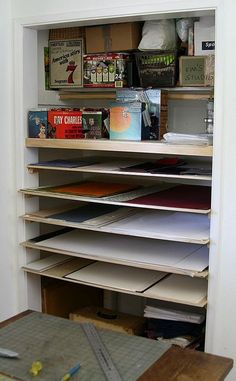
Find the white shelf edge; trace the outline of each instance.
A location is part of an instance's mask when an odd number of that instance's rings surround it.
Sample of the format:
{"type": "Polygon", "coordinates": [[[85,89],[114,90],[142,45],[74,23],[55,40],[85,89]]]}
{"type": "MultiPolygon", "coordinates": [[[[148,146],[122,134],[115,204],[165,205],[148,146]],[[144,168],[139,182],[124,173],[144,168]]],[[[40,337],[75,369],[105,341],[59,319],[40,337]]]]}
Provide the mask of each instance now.
{"type": "MultiPolygon", "coordinates": [[[[97,284],[89,283],[71,279],[68,279],[64,277],[54,276],[56,275],[50,275],[50,270],[42,271],[44,272],[39,272],[27,269],[23,267],[22,268],[25,272],[47,277],[61,280],[85,285],[92,287],[99,288],[106,290],[108,290],[126,294],[138,296],[148,298],[154,298],[144,292],[142,293],[124,290],[125,289],[119,289],[97,284]]],[[[184,304],[199,307],[203,307],[207,305],[207,298],[204,298],[201,302],[197,303],[191,303],[189,302],[184,304]]],[[[155,298],[158,300],[162,300],[169,301],[177,303],[179,303],[178,301],[173,299],[171,300],[165,298],[161,299],[162,298],[155,298]]]]}
{"type": "Polygon", "coordinates": [[[104,257],[83,253],[76,253],[64,250],[56,249],[50,247],[42,246],[38,243],[36,244],[30,241],[26,241],[21,243],[22,246],[30,249],[41,250],[52,253],[55,253],[64,255],[68,255],[72,257],[79,258],[83,258],[97,261],[122,265],[139,268],[164,272],[188,276],[196,278],[205,278],[209,275],[207,270],[200,272],[196,272],[178,269],[174,267],[166,266],[160,266],[148,263],[142,262],[134,262],[126,260],[111,258],[104,257]]]}
{"type": "Polygon", "coordinates": [[[149,234],[145,230],[145,236],[140,232],[125,230],[110,228],[108,224],[104,226],[98,227],[94,226],[90,226],[80,223],[73,222],[52,218],[43,217],[39,217],[34,215],[26,214],[21,217],[26,221],[41,223],[50,224],[58,226],[69,227],[84,230],[109,233],[114,234],[148,238],[159,240],[172,241],[176,242],[191,243],[203,245],[208,244],[211,238],[205,239],[196,239],[187,237],[173,236],[166,234],[167,235],[161,234],[149,234]]]}
{"type": "Polygon", "coordinates": [[[33,170],[37,169],[38,171],[43,170],[67,171],[72,172],[94,173],[99,174],[117,175],[124,176],[144,177],[149,178],[167,178],[183,180],[193,180],[210,181],[212,180],[212,176],[197,175],[180,175],[162,174],[164,173],[156,174],[140,172],[129,172],[114,170],[88,169],[90,168],[83,169],[83,167],[71,168],[59,167],[43,166],[31,165],[33,164],[26,166],[30,170],[34,169],[33,170]]]}
{"type": "Polygon", "coordinates": [[[120,202],[116,201],[104,200],[86,197],[76,196],[65,194],[54,193],[46,192],[38,190],[20,189],[19,192],[29,196],[35,197],[36,196],[54,198],[77,201],[82,201],[87,202],[104,204],[111,205],[126,206],[131,207],[148,209],[157,210],[162,210],[173,211],[204,214],[209,214],[211,210],[209,209],[195,209],[183,208],[167,207],[148,205],[134,204],[136,203],[120,202]]]}

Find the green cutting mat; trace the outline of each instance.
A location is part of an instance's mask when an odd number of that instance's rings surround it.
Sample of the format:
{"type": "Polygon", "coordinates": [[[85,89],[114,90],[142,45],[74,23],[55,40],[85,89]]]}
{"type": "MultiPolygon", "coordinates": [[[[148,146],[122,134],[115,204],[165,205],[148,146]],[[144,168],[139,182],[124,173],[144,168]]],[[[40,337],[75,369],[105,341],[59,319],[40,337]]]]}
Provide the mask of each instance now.
{"type": "MultiPolygon", "coordinates": [[[[73,377],[70,381],[106,381],[106,378],[96,358],[84,332],[80,324],[69,320],[49,315],[33,312],[0,330],[0,346],[14,351],[19,353],[20,359],[0,358],[0,371],[9,375],[21,378],[25,381],[60,381],[63,375],[71,368],[79,362],[81,366],[80,370],[73,377]],[[29,371],[33,362],[38,360],[42,361],[43,367],[42,371],[35,377],[30,376],[29,371]]],[[[154,340],[128,335],[107,330],[99,330],[100,336],[111,356],[124,381],[134,381],[155,361],[170,347],[169,344],[159,343],[154,340]]]]}

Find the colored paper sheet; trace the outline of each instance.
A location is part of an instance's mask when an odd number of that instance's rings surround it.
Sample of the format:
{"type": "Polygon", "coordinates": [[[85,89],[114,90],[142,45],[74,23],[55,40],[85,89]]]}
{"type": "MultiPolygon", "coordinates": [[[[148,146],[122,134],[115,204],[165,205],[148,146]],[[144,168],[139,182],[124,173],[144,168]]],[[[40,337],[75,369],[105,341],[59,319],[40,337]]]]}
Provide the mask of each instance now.
{"type": "Polygon", "coordinates": [[[172,188],[168,189],[145,196],[138,197],[128,201],[129,203],[138,204],[159,206],[180,208],[199,209],[205,210],[210,209],[211,205],[211,188],[206,186],[186,185],[179,185],[172,188]]]}
{"type": "Polygon", "coordinates": [[[114,183],[98,182],[85,182],[79,183],[69,184],[48,188],[49,191],[59,193],[63,193],[81,196],[102,197],[115,194],[129,191],[134,189],[138,187],[128,184],[114,183]]]}
{"type": "Polygon", "coordinates": [[[91,205],[87,205],[63,212],[50,215],[47,217],[50,218],[59,219],[72,222],[76,222],[80,223],[97,217],[102,215],[116,211],[119,207],[118,206],[110,205],[95,204],[91,205]]]}
{"type": "Polygon", "coordinates": [[[42,161],[35,163],[34,163],[30,165],[44,166],[57,167],[74,168],[84,166],[88,166],[94,164],[94,162],[85,161],[73,159],[68,160],[56,159],[54,160],[46,161],[42,161]]]}

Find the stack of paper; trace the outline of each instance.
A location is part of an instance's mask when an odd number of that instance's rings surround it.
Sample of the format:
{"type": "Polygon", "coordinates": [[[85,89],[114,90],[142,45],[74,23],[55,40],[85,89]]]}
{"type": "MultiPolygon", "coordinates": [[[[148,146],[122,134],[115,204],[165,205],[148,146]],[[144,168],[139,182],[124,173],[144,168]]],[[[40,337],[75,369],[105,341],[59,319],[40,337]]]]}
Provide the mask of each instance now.
{"type": "Polygon", "coordinates": [[[188,305],[193,305],[197,306],[202,307],[206,304],[207,300],[207,280],[199,278],[192,278],[188,276],[173,274],[163,279],[163,280],[145,291],[144,295],[153,299],[165,300],[166,301],[171,301],[175,303],[180,303],[188,305]]]}
{"type": "Polygon", "coordinates": [[[160,308],[148,305],[147,304],[144,310],[144,317],[159,319],[163,319],[167,320],[176,321],[188,322],[192,323],[201,324],[205,319],[205,314],[201,313],[198,313],[185,310],[166,308],[160,308]]]}
{"type": "Polygon", "coordinates": [[[113,262],[118,261],[124,264],[139,265],[146,266],[144,265],[152,266],[156,269],[164,271],[170,271],[176,269],[189,273],[200,272],[207,268],[208,264],[208,248],[205,246],[200,246],[195,244],[156,240],[138,237],[130,237],[97,232],[81,231],[76,229],[53,237],[42,241],[38,241],[35,245],[41,248],[47,248],[63,251],[67,254],[74,253],[92,259],[98,259],[113,262]]]}
{"type": "Polygon", "coordinates": [[[31,262],[24,266],[24,268],[30,270],[40,272],[44,271],[53,267],[57,265],[65,262],[71,260],[71,257],[69,256],[57,254],[53,254],[55,255],[50,255],[42,259],[40,259],[36,261],[31,262]]]}

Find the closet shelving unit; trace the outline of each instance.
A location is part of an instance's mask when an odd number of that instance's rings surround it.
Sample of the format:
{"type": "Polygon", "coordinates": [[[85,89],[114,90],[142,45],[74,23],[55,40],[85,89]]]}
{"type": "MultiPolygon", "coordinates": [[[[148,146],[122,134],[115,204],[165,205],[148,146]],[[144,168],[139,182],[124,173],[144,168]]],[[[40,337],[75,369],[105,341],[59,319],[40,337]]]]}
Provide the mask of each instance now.
{"type": "MultiPolygon", "coordinates": [[[[24,194],[27,203],[28,197],[55,198],[64,202],[68,200],[78,205],[90,205],[99,204],[120,206],[124,210],[130,210],[133,221],[137,218],[142,218],[142,212],[159,213],[162,217],[166,215],[169,219],[176,214],[179,218],[183,217],[183,230],[189,225],[185,218],[191,217],[194,226],[191,232],[182,230],[173,231],[171,224],[158,230],[162,220],[156,222],[157,229],[145,227],[136,229],[129,224],[122,227],[122,219],[99,226],[64,220],[53,217],[53,213],[65,210],[64,204],[54,209],[41,209],[24,213],[22,217],[25,221],[26,225],[32,222],[61,228],[74,229],[64,233],[76,240],[72,249],[69,242],[61,246],[51,242],[51,235],[33,238],[21,243],[26,249],[46,252],[50,254],[50,258],[59,254],[64,258],[64,262],[57,262],[47,268],[38,269],[34,265],[34,261],[23,266],[24,271],[41,276],[73,282],[122,293],[194,306],[203,307],[207,305],[207,284],[208,268],[207,263],[199,270],[194,270],[187,266],[180,265],[166,262],[160,259],[155,262],[155,253],[161,245],[163,253],[168,253],[168,248],[177,255],[181,252],[181,248],[190,248],[191,258],[203,258],[203,264],[208,255],[210,215],[210,209],[196,209],[157,207],[100,198],[86,197],[50,192],[42,187],[34,188],[24,188],[19,191],[24,194]],[[133,279],[134,284],[122,287],[122,278],[124,282],[133,279]],[[126,253],[121,255],[118,249],[119,245],[126,253]],[[139,289],[137,285],[137,279],[142,279],[139,289]],[[104,253],[101,248],[103,240],[105,244],[104,253]],[[89,267],[93,271],[88,278],[89,267]],[[75,249],[77,242],[82,245],[75,249]],[[107,277],[108,281],[98,281],[107,277]],[[112,254],[108,255],[109,249],[112,254]],[[98,275],[96,279],[96,270],[98,275]]],[[[144,161],[146,157],[158,158],[163,156],[182,157],[189,159],[211,161],[213,150],[213,146],[174,145],[156,141],[140,141],[80,140],[66,140],[38,139],[26,138],[25,145],[27,149],[49,150],[55,152],[63,150],[65,157],[68,149],[78,152],[78,156],[88,153],[97,157],[101,154],[104,163],[109,162],[110,155],[123,158],[137,158],[139,154],[144,161]]],[[[59,176],[61,172],[90,176],[102,176],[113,181],[116,177],[119,182],[136,182],[141,180],[142,184],[151,179],[152,184],[165,181],[179,184],[187,182],[209,186],[211,182],[211,175],[180,175],[140,173],[105,167],[96,168],[92,166],[72,168],[63,168],[51,165],[40,166],[36,163],[27,165],[29,173],[38,174],[39,178],[44,171],[48,171],[52,176],[59,176]]],[[[213,88],[176,88],[169,91],[169,99],[207,99],[212,96],[213,88]]],[[[86,94],[92,98],[100,97],[101,91],[92,91],[64,92],[58,92],[62,100],[65,95],[75,99],[86,94]]],[[[126,222],[130,214],[124,217],[126,222]]],[[[106,94],[113,94],[110,90],[106,94]]]]}

